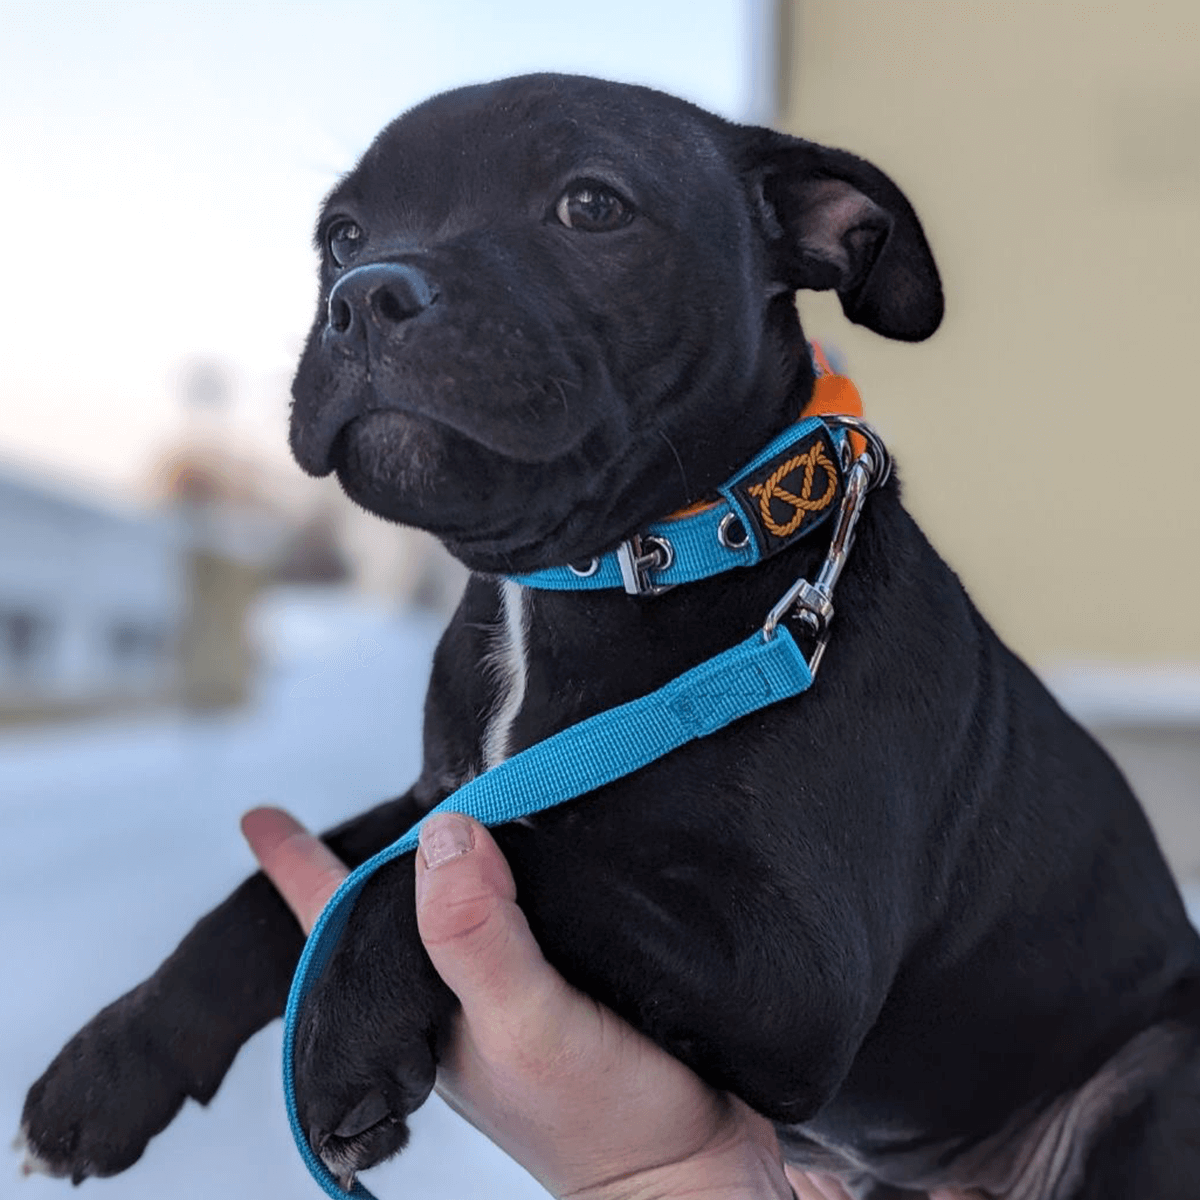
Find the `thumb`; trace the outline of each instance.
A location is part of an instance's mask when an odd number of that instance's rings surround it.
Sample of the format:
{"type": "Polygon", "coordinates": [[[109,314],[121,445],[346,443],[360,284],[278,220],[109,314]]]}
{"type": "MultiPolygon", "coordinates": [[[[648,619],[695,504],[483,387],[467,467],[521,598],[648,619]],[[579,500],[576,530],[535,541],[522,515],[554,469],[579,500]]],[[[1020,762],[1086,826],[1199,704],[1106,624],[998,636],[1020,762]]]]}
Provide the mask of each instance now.
{"type": "Polygon", "coordinates": [[[485,1036],[501,1014],[507,1014],[508,1030],[497,1035],[508,1036],[514,1014],[534,1012],[565,985],[544,959],[516,902],[516,888],[508,865],[486,828],[461,814],[445,813],[429,817],[421,827],[416,866],[417,924],[423,942],[436,971],[458,997],[476,1037],[485,1036]]]}

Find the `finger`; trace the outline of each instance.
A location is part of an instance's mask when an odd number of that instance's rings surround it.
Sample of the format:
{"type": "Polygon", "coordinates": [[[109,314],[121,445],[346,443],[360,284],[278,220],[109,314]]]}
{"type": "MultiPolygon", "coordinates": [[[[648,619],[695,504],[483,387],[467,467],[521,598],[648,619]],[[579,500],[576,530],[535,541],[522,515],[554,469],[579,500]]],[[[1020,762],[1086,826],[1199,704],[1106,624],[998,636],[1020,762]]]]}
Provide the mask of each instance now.
{"type": "Polygon", "coordinates": [[[502,1019],[510,1035],[514,1020],[519,1022],[565,990],[565,985],[544,959],[516,902],[516,888],[508,865],[485,827],[462,815],[447,813],[429,817],[421,828],[416,867],[418,929],[434,967],[461,1002],[477,1040],[502,1019]]]}
{"type": "Polygon", "coordinates": [[[348,872],[344,864],[317,838],[308,832],[294,817],[280,809],[266,807],[252,810],[244,815],[241,822],[242,832],[265,873],[286,901],[305,931],[310,931],[321,911],[348,872]]]}

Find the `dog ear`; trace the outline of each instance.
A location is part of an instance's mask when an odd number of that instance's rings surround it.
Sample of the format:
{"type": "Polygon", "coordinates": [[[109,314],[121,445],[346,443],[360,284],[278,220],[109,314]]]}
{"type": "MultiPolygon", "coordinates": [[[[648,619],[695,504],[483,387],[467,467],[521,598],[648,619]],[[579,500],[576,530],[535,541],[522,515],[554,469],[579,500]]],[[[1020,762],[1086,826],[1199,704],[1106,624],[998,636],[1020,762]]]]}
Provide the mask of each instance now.
{"type": "Polygon", "coordinates": [[[944,305],[939,275],[919,221],[907,199],[891,180],[873,165],[848,153],[765,130],[756,132],[747,163],[763,206],[769,247],[780,282],[792,289],[836,290],[847,318],[887,337],[913,341],[930,337],[941,321],[944,305]]]}

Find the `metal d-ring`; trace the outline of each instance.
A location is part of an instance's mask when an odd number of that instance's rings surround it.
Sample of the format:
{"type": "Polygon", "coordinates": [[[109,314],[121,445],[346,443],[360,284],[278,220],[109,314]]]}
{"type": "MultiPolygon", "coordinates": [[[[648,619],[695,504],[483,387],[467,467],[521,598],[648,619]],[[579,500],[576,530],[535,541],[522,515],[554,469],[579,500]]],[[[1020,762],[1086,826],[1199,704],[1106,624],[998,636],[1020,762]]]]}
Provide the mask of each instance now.
{"type": "Polygon", "coordinates": [[[890,476],[892,468],[892,460],[884,442],[873,426],[858,417],[846,414],[831,415],[822,418],[826,425],[832,428],[846,429],[858,434],[866,441],[873,466],[870,484],[872,488],[882,486],[890,476]]]}
{"type": "Polygon", "coordinates": [[[656,535],[648,535],[642,538],[642,546],[648,548],[657,555],[657,560],[651,568],[658,572],[666,571],[673,565],[675,557],[673,545],[667,538],[656,535]]]}
{"type": "Polygon", "coordinates": [[[731,511],[722,518],[718,526],[717,537],[721,545],[730,550],[739,550],[745,548],[750,542],[749,532],[743,519],[736,513],[731,511]],[[740,540],[732,531],[735,525],[740,528],[741,532],[740,540]]]}
{"type": "Polygon", "coordinates": [[[578,567],[569,563],[567,564],[568,568],[576,577],[583,578],[588,578],[594,576],[600,570],[600,559],[597,557],[592,557],[585,567],[578,567]]]}

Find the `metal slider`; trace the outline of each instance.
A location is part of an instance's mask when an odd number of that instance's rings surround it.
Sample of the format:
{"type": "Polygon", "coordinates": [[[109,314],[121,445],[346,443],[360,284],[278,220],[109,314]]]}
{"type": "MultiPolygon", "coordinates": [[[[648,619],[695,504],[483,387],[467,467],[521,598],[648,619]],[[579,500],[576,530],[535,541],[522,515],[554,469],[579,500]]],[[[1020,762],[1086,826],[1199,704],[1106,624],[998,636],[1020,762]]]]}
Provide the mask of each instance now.
{"type": "Polygon", "coordinates": [[[656,584],[650,574],[667,570],[674,561],[674,549],[666,538],[654,535],[635,535],[618,545],[615,553],[620,570],[624,589],[627,593],[638,596],[657,595],[667,591],[672,585],[656,584]]]}

